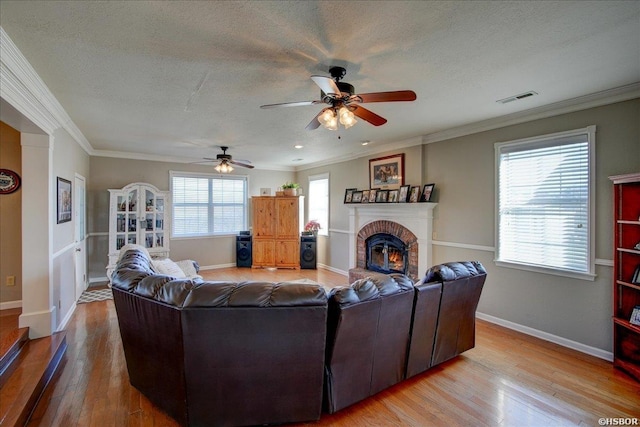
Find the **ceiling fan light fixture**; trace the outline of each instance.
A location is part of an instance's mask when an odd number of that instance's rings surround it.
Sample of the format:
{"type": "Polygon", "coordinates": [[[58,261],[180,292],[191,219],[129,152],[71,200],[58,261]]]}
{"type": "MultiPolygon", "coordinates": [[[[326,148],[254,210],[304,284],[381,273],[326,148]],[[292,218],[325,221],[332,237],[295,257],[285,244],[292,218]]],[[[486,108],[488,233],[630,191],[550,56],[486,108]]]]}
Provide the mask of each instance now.
{"type": "Polygon", "coordinates": [[[323,126],[327,127],[335,118],[335,114],[332,108],[327,108],[323,113],[318,116],[318,120],[323,126]]]}
{"type": "Polygon", "coordinates": [[[215,167],[215,170],[220,173],[229,173],[234,170],[232,166],[227,162],[225,161],[223,161],[215,167]]]}
{"type": "Polygon", "coordinates": [[[339,111],[338,113],[340,118],[340,123],[347,129],[357,123],[354,113],[344,106],[342,106],[339,111]]]}
{"type": "Polygon", "coordinates": [[[338,128],[338,120],[335,116],[331,119],[324,125],[326,129],[331,130],[337,130],[338,128]]]}

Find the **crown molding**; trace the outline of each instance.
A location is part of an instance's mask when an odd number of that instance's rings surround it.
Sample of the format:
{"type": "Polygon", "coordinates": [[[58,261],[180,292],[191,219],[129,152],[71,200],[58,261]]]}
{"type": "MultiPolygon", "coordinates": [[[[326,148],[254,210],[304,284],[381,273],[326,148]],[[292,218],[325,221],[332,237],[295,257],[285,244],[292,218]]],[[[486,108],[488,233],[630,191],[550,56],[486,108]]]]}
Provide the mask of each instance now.
{"type": "Polygon", "coordinates": [[[486,131],[564,114],[630,100],[640,97],[640,81],[631,84],[599,92],[562,101],[490,119],[469,124],[422,136],[422,142],[426,144],[437,142],[486,131]]]}
{"type": "MultiPolygon", "coordinates": [[[[90,154],[95,157],[119,158],[124,159],[165,162],[173,163],[194,164],[194,158],[184,158],[151,154],[132,152],[115,151],[105,150],[92,150],[94,151],[90,154]]],[[[256,169],[262,170],[281,171],[291,172],[296,170],[294,168],[285,166],[281,167],[270,165],[263,165],[252,163],[256,169]]],[[[241,170],[245,168],[234,168],[234,170],[241,170]]]]}
{"type": "Polygon", "coordinates": [[[317,162],[307,164],[295,167],[295,171],[302,171],[315,168],[317,167],[328,166],[347,161],[359,159],[396,150],[424,144],[421,136],[417,136],[397,141],[379,141],[368,149],[364,151],[346,156],[342,156],[317,162]]]}
{"type": "Polygon", "coordinates": [[[71,136],[89,155],[93,155],[93,149],[88,141],[63,108],[41,78],[2,27],[0,27],[0,44],[2,48],[0,56],[0,96],[45,132],[50,135],[60,128],[65,129],[71,136]]]}

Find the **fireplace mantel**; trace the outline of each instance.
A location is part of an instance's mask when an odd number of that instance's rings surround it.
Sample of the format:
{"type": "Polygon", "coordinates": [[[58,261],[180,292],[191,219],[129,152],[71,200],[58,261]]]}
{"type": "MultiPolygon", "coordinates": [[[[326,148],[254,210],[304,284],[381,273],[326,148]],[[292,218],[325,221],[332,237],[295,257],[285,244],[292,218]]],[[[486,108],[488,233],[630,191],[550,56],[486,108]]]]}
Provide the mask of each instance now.
{"type": "Polygon", "coordinates": [[[418,260],[418,273],[423,275],[432,264],[432,235],[433,211],[438,203],[376,203],[364,204],[353,204],[348,206],[349,212],[349,268],[355,268],[357,263],[357,236],[362,227],[374,221],[383,220],[395,222],[405,227],[416,235],[419,247],[418,260]]]}

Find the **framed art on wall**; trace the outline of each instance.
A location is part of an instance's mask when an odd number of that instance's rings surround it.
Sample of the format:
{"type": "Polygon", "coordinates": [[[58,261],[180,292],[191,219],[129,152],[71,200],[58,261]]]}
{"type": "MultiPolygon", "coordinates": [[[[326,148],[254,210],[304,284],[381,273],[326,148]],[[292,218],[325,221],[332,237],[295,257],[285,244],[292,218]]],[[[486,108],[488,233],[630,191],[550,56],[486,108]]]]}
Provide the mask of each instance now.
{"type": "Polygon", "coordinates": [[[66,222],[71,221],[72,198],[71,187],[71,181],[58,177],[57,180],[57,222],[58,224],[66,222]]]}
{"type": "Polygon", "coordinates": [[[404,184],[404,153],[398,154],[369,160],[370,188],[391,189],[398,189],[404,184]]]}

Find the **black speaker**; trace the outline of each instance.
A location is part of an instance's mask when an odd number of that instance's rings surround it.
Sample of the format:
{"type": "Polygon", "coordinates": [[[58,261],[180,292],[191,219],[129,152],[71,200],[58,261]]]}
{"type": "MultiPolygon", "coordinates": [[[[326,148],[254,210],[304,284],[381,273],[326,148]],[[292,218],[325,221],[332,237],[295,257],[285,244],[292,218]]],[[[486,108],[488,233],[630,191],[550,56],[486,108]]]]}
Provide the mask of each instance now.
{"type": "Polygon", "coordinates": [[[301,236],[300,257],[300,265],[301,269],[316,269],[316,236],[301,236]]]}
{"type": "Polygon", "coordinates": [[[252,239],[250,235],[238,235],[236,241],[236,263],[237,267],[252,267],[252,239]]]}

